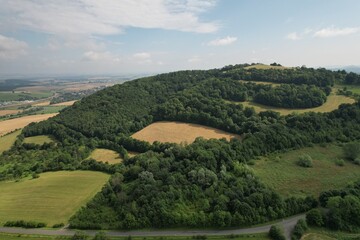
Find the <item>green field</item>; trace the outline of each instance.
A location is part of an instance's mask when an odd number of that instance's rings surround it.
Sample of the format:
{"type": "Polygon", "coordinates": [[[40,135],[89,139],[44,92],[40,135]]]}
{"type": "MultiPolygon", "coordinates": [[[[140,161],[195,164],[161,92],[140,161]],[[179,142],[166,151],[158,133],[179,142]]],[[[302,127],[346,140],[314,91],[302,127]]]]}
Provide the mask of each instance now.
{"type": "Polygon", "coordinates": [[[66,107],[67,106],[43,106],[42,108],[44,109],[35,113],[37,114],[41,114],[56,113],[60,111],[66,107]]]}
{"type": "Polygon", "coordinates": [[[325,147],[315,146],[292,151],[285,153],[262,158],[256,161],[253,167],[255,174],[266,184],[282,195],[285,196],[303,196],[311,194],[311,195],[318,196],[320,192],[327,190],[340,188],[345,186],[350,182],[359,179],[360,166],[347,161],[345,161],[345,166],[338,166],[334,163],[336,159],[342,159],[342,147],[333,144],[325,147]],[[304,168],[297,165],[296,162],[301,154],[307,154],[311,156],[313,160],[313,168],[304,168]]]}
{"type": "Polygon", "coordinates": [[[0,153],[1,155],[4,151],[9,150],[16,140],[16,138],[21,132],[21,130],[18,130],[14,132],[4,136],[0,137],[0,153]]]}
{"type": "Polygon", "coordinates": [[[348,239],[346,240],[354,239],[354,240],[360,238],[360,233],[358,233],[356,234],[337,231],[332,231],[327,229],[321,228],[317,228],[319,229],[311,229],[306,233],[305,233],[301,239],[302,240],[335,240],[348,239]]]}
{"type": "MultiPolygon", "coordinates": [[[[16,234],[12,234],[0,233],[0,239],[3,240],[50,240],[71,239],[71,237],[59,236],[58,237],[54,236],[34,235],[16,234]]],[[[268,240],[271,238],[268,238],[266,233],[262,234],[255,234],[241,235],[231,236],[231,238],[228,236],[207,236],[207,240],[219,240],[232,239],[237,240],[235,239],[244,240],[268,240]]],[[[161,237],[153,237],[149,236],[147,237],[133,237],[130,239],[135,240],[145,240],[143,239],[150,240],[187,240],[194,239],[191,237],[172,236],[168,237],[165,236],[161,237]]],[[[130,238],[128,237],[108,237],[112,240],[127,240],[130,238]]]]}
{"type": "Polygon", "coordinates": [[[28,137],[24,139],[24,143],[30,143],[42,145],[45,143],[49,143],[54,141],[48,136],[46,135],[40,135],[38,136],[28,137]]]}
{"type": "Polygon", "coordinates": [[[96,149],[90,154],[89,158],[92,158],[100,162],[107,162],[110,164],[112,164],[121,163],[123,160],[118,153],[112,150],[99,148],[97,149],[96,149]]]}
{"type": "Polygon", "coordinates": [[[11,101],[16,101],[31,100],[45,98],[52,96],[52,93],[50,92],[31,92],[33,93],[25,92],[0,92],[0,102],[11,101]]]}
{"type": "Polygon", "coordinates": [[[0,182],[0,187],[1,191],[0,198],[0,225],[9,220],[22,220],[43,222],[51,226],[57,223],[66,223],[69,219],[80,207],[85,205],[96,193],[100,191],[102,187],[109,178],[109,175],[103,173],[90,171],[61,171],[57,172],[49,172],[41,174],[39,178],[33,179],[24,179],[19,182],[12,181],[10,182],[0,182]]]}
{"type": "Polygon", "coordinates": [[[345,86],[347,90],[360,95],[360,86],[358,85],[348,85],[343,84],[339,85],[334,86],[338,89],[343,89],[345,86]]]}
{"type": "Polygon", "coordinates": [[[268,106],[251,102],[234,102],[237,104],[241,104],[245,107],[253,107],[256,112],[268,111],[270,110],[278,112],[282,115],[287,115],[292,113],[296,113],[315,112],[329,112],[338,109],[339,106],[344,103],[353,103],[356,101],[353,99],[345,96],[332,94],[327,97],[327,101],[321,106],[313,108],[301,109],[291,109],[283,108],[268,106]]]}

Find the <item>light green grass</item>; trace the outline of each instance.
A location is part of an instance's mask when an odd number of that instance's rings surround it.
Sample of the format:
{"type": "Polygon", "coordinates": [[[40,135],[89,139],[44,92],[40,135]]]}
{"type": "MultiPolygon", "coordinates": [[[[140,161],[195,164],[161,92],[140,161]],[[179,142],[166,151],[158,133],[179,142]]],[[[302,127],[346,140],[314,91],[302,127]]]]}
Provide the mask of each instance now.
{"type": "Polygon", "coordinates": [[[31,143],[35,144],[42,145],[45,143],[49,143],[54,141],[48,136],[46,135],[40,135],[38,136],[28,137],[24,139],[24,143],[31,143]]]}
{"type": "Polygon", "coordinates": [[[15,143],[16,139],[16,138],[21,132],[21,130],[18,130],[14,132],[4,136],[0,137],[0,154],[1,154],[5,151],[10,149],[13,144],[15,143]]]}
{"type": "Polygon", "coordinates": [[[262,64],[255,64],[257,65],[253,65],[243,68],[246,69],[250,69],[254,68],[259,69],[282,69],[280,70],[287,69],[291,69],[291,67],[277,66],[273,66],[262,64]]]}
{"type": "Polygon", "coordinates": [[[58,172],[51,172],[40,174],[40,177],[36,179],[24,179],[19,182],[0,182],[0,187],[1,191],[0,198],[0,225],[9,220],[22,220],[43,222],[51,226],[57,223],[67,223],[70,217],[82,206],[83,206],[100,191],[102,187],[109,178],[109,175],[100,172],[84,171],[60,171],[58,172]]]}
{"type": "Polygon", "coordinates": [[[351,239],[359,239],[360,237],[360,233],[350,233],[338,231],[332,231],[328,229],[322,228],[318,228],[316,229],[312,228],[304,234],[301,240],[331,240],[346,239],[350,240],[351,239]]]}
{"type": "Polygon", "coordinates": [[[354,164],[345,160],[345,166],[337,166],[334,160],[343,158],[342,151],[342,147],[333,144],[326,147],[315,146],[291,151],[281,154],[268,157],[264,157],[256,161],[253,167],[255,174],[267,185],[272,188],[277,192],[286,197],[291,196],[304,196],[309,195],[318,196],[322,191],[341,188],[346,186],[350,182],[359,179],[360,175],[360,166],[354,164]],[[296,162],[301,154],[307,154],[311,156],[313,160],[313,168],[306,168],[298,166],[296,162]]]}
{"type": "Polygon", "coordinates": [[[329,112],[338,109],[338,108],[341,104],[348,103],[353,103],[356,101],[353,99],[345,96],[332,94],[327,97],[327,101],[321,106],[313,108],[301,109],[291,109],[283,108],[268,106],[252,102],[233,102],[231,103],[241,104],[245,107],[253,107],[256,112],[260,112],[272,110],[273,111],[278,112],[282,115],[287,115],[293,113],[302,114],[300,113],[311,112],[329,112]]]}
{"type": "Polygon", "coordinates": [[[97,149],[96,149],[90,154],[89,158],[95,159],[96,161],[103,162],[107,162],[110,164],[112,164],[121,163],[123,160],[118,153],[112,150],[99,148],[97,149]]]}
{"type": "Polygon", "coordinates": [[[15,93],[9,92],[0,92],[0,102],[7,101],[19,101],[23,98],[25,97],[29,97],[33,99],[38,99],[50,97],[53,94],[50,92],[34,92],[30,93],[26,92],[13,92],[15,93]]]}
{"type": "MultiPolygon", "coordinates": [[[[42,240],[65,239],[71,239],[71,237],[60,236],[56,237],[57,236],[32,235],[28,235],[22,234],[23,235],[16,234],[12,234],[0,233],[0,239],[3,240],[42,240]]],[[[255,234],[239,235],[235,237],[230,238],[227,236],[207,236],[207,240],[219,240],[232,239],[237,240],[235,239],[244,240],[268,240],[271,238],[268,238],[266,233],[262,234],[255,234]]],[[[187,240],[192,239],[192,237],[172,236],[154,237],[148,236],[147,235],[146,240],[187,240]]],[[[129,238],[127,237],[110,237],[111,240],[126,240],[129,238]]],[[[143,240],[146,238],[142,237],[134,237],[133,235],[132,240],[143,240]]]]}
{"type": "Polygon", "coordinates": [[[43,106],[43,110],[42,110],[36,113],[38,114],[42,114],[55,113],[59,112],[63,109],[67,107],[65,106],[43,106]]]}
{"type": "Polygon", "coordinates": [[[338,89],[343,89],[345,86],[347,89],[347,90],[360,95],[360,86],[358,85],[348,85],[343,84],[339,85],[334,86],[338,89]]]}

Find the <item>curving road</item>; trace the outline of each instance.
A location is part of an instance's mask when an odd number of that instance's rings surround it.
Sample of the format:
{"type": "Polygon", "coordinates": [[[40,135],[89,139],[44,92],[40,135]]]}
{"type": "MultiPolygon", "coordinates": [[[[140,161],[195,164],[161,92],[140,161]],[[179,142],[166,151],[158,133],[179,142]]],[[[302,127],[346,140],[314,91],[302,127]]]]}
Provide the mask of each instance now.
{"type": "MultiPolygon", "coordinates": [[[[271,226],[275,224],[281,225],[283,228],[287,239],[291,239],[290,236],[292,230],[299,219],[304,219],[306,215],[302,214],[279,221],[271,224],[255,227],[238,229],[218,230],[156,230],[152,231],[148,230],[140,231],[142,230],[128,231],[107,231],[108,236],[170,236],[183,236],[206,235],[213,235],[248,234],[261,233],[268,232],[271,226]]],[[[66,229],[66,228],[58,230],[36,229],[10,228],[11,227],[0,227],[0,232],[6,233],[27,234],[54,235],[63,235],[70,236],[74,234],[76,230],[66,229]]],[[[93,230],[87,230],[86,233],[91,236],[95,235],[97,231],[93,230]]]]}

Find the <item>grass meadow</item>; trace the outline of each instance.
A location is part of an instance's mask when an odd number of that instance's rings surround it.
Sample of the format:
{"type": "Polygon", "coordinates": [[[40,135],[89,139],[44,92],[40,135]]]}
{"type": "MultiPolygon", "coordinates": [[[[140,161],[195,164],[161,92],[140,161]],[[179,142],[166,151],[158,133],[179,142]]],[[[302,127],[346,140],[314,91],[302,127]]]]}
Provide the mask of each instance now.
{"type": "Polygon", "coordinates": [[[0,154],[1,154],[5,151],[10,149],[13,144],[15,143],[16,139],[16,138],[21,132],[21,130],[17,130],[17,131],[11,133],[4,136],[0,137],[0,154]]]}
{"type": "Polygon", "coordinates": [[[24,143],[31,143],[35,144],[42,145],[45,143],[49,143],[54,141],[48,136],[46,135],[40,135],[38,136],[28,137],[24,139],[24,143]]]}
{"type": "Polygon", "coordinates": [[[286,153],[274,155],[267,157],[263,157],[259,160],[256,160],[253,169],[256,175],[266,184],[280,194],[286,197],[289,196],[304,196],[309,195],[318,196],[322,191],[341,188],[345,186],[350,182],[359,178],[360,166],[346,160],[344,166],[339,166],[334,162],[338,159],[343,159],[342,147],[332,144],[325,147],[317,146],[290,151],[286,153]],[[296,163],[299,157],[304,154],[307,154],[311,156],[313,160],[313,167],[309,168],[300,167],[296,163]]]}
{"type": "Polygon", "coordinates": [[[342,104],[346,103],[350,103],[351,104],[355,102],[355,100],[345,96],[332,94],[327,97],[327,101],[322,105],[318,107],[313,108],[299,109],[291,109],[268,106],[252,102],[234,102],[237,104],[241,104],[245,107],[253,107],[256,112],[269,111],[269,110],[273,111],[278,112],[282,115],[286,115],[290,114],[295,113],[299,114],[307,112],[329,112],[338,109],[338,107],[342,104]]]}
{"type": "Polygon", "coordinates": [[[121,163],[123,160],[119,154],[119,153],[116,152],[112,150],[100,148],[97,149],[96,149],[90,154],[89,158],[92,158],[100,162],[107,162],[110,164],[114,164],[121,163]]]}
{"type": "Polygon", "coordinates": [[[10,220],[21,220],[43,222],[50,227],[54,224],[61,223],[66,224],[71,216],[82,206],[83,206],[100,191],[103,186],[109,178],[109,175],[100,172],[88,171],[60,171],[58,172],[49,172],[40,174],[40,177],[35,179],[24,179],[18,182],[14,181],[0,182],[0,187],[1,191],[0,198],[0,225],[10,220]]]}

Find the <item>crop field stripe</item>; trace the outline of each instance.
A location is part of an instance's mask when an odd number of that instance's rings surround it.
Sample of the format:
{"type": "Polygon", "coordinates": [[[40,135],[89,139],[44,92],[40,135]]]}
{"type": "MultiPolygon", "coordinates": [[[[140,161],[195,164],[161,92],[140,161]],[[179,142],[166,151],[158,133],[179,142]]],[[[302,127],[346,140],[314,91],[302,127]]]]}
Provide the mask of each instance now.
{"type": "Polygon", "coordinates": [[[5,151],[10,149],[13,144],[15,143],[16,139],[16,138],[21,132],[21,130],[18,130],[14,132],[4,136],[0,137],[0,154],[1,154],[5,151]]]}
{"type": "Polygon", "coordinates": [[[14,130],[22,128],[26,126],[30,123],[33,122],[37,122],[45,120],[56,115],[57,115],[57,113],[54,113],[50,114],[34,115],[26,116],[22,117],[8,120],[0,121],[0,136],[1,136],[14,130]]]}

